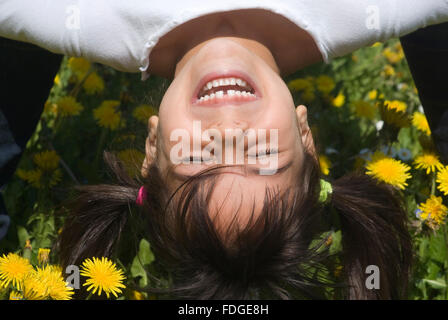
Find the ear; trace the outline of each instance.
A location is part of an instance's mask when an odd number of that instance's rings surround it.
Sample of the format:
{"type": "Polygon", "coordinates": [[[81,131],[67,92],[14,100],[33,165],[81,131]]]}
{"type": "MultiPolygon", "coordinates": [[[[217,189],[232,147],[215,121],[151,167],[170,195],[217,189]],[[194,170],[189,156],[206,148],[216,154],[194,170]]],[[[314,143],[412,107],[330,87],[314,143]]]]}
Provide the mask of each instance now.
{"type": "Polygon", "coordinates": [[[304,105],[300,105],[296,107],[296,115],[299,127],[300,136],[302,140],[302,145],[313,155],[317,157],[317,155],[313,138],[312,133],[308,124],[307,117],[307,109],[304,105]]]}
{"type": "Polygon", "coordinates": [[[145,158],[142,165],[141,171],[142,177],[146,178],[148,174],[148,170],[153,161],[155,160],[156,156],[157,134],[158,120],[159,120],[158,116],[153,115],[148,120],[148,137],[146,138],[145,151],[145,158]]]}

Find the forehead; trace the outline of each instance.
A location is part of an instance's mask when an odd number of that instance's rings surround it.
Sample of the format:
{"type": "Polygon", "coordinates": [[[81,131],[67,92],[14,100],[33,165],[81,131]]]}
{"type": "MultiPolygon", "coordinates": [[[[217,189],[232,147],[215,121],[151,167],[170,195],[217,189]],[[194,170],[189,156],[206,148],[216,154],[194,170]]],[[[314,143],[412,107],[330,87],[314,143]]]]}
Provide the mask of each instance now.
{"type": "Polygon", "coordinates": [[[218,229],[230,226],[232,222],[236,221],[238,226],[243,227],[247,225],[252,219],[256,219],[262,211],[265,204],[265,200],[277,195],[280,196],[289,191],[293,190],[295,186],[294,181],[294,167],[292,166],[280,174],[272,176],[248,175],[233,173],[223,173],[216,177],[213,182],[203,185],[203,193],[212,189],[210,197],[207,202],[210,217],[218,229]]]}

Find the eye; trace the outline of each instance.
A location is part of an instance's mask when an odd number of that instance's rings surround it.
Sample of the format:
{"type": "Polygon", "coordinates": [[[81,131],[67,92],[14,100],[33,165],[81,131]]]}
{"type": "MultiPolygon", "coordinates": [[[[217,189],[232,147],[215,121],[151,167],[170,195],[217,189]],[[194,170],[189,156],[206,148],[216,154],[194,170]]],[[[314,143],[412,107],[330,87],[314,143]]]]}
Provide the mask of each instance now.
{"type": "Polygon", "coordinates": [[[185,159],[188,161],[188,159],[190,163],[209,163],[214,161],[215,159],[212,157],[207,158],[203,158],[198,156],[190,156],[190,157],[185,159]]]}
{"type": "Polygon", "coordinates": [[[258,153],[257,156],[262,156],[274,154],[278,153],[278,149],[274,148],[270,149],[271,148],[267,148],[267,149],[263,151],[263,150],[258,153]]]}
{"type": "Polygon", "coordinates": [[[257,154],[253,155],[255,154],[249,153],[248,156],[251,157],[262,157],[273,154],[277,154],[278,153],[278,149],[274,148],[267,148],[264,150],[259,150],[257,154]]]}

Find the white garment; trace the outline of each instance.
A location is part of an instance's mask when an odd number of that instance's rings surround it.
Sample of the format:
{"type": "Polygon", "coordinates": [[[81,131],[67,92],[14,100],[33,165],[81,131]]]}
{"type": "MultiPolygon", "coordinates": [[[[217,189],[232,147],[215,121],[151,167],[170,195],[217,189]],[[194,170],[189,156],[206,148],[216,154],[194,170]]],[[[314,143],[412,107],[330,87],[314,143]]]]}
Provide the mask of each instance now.
{"type": "Polygon", "coordinates": [[[429,25],[448,21],[448,0],[199,0],[165,0],[161,1],[149,0],[0,0],[0,36],[35,44],[52,52],[78,57],[84,57],[89,60],[107,65],[121,71],[134,72],[142,71],[142,80],[148,78],[149,54],[161,37],[177,26],[192,19],[211,13],[250,8],[265,9],[286,17],[312,36],[326,63],[332,58],[344,55],[364,46],[391,38],[400,36],[429,25]]]}

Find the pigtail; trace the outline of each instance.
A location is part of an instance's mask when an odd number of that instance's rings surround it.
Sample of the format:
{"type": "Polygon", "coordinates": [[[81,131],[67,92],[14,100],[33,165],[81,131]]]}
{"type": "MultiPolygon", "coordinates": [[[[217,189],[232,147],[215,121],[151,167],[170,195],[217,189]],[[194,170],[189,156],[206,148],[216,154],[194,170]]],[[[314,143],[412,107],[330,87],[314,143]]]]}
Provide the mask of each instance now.
{"type": "Polygon", "coordinates": [[[349,299],[394,299],[405,298],[412,257],[412,243],[407,227],[407,213],[400,197],[396,195],[396,191],[391,186],[384,183],[380,183],[365,174],[351,173],[340,178],[332,183],[333,192],[331,201],[333,208],[337,211],[342,232],[343,260],[344,273],[348,283],[349,287],[344,298],[349,299]],[[379,267],[380,283],[380,289],[367,289],[366,280],[371,272],[366,273],[366,269],[370,264],[379,267]]]}
{"type": "Polygon", "coordinates": [[[104,152],[104,159],[114,175],[118,184],[87,185],[74,187],[76,193],[75,197],[67,201],[63,208],[68,209],[66,220],[57,242],[57,249],[63,267],[72,264],[79,265],[83,259],[92,257],[111,256],[128,220],[131,208],[135,203],[138,194],[139,186],[138,182],[130,177],[121,163],[112,153],[104,152]]]}
{"type": "MultiPolygon", "coordinates": [[[[130,177],[121,163],[112,153],[104,152],[104,159],[114,175],[114,184],[105,184],[75,187],[76,197],[67,204],[68,215],[57,243],[61,264],[64,268],[71,264],[79,265],[85,258],[95,256],[111,256],[116,253],[117,245],[124,230],[136,218],[142,219],[137,225],[144,230],[156,257],[173,276],[171,288],[147,288],[148,292],[167,293],[179,298],[194,299],[249,299],[255,297],[274,297],[284,299],[295,297],[316,298],[325,295],[324,288],[333,286],[328,279],[316,277],[324,263],[325,255],[321,255],[315,247],[309,248],[310,241],[320,233],[324,207],[318,202],[320,173],[318,161],[306,153],[304,163],[296,188],[291,188],[292,196],[267,190],[263,208],[246,227],[230,223],[228,235],[235,235],[229,231],[237,227],[238,231],[235,239],[219,233],[209,215],[208,201],[213,191],[214,179],[219,176],[220,171],[203,172],[186,181],[176,199],[168,191],[164,178],[157,165],[151,165],[145,184],[144,201],[136,211],[144,214],[131,216],[143,182],[130,177]]],[[[387,299],[404,297],[411,263],[411,242],[406,223],[407,214],[401,201],[391,186],[383,184],[364,174],[353,173],[332,181],[332,192],[326,209],[334,211],[342,232],[342,262],[348,289],[343,291],[345,299],[387,299]],[[368,289],[365,284],[367,276],[366,269],[370,264],[378,266],[380,273],[380,289],[368,289]]]]}

